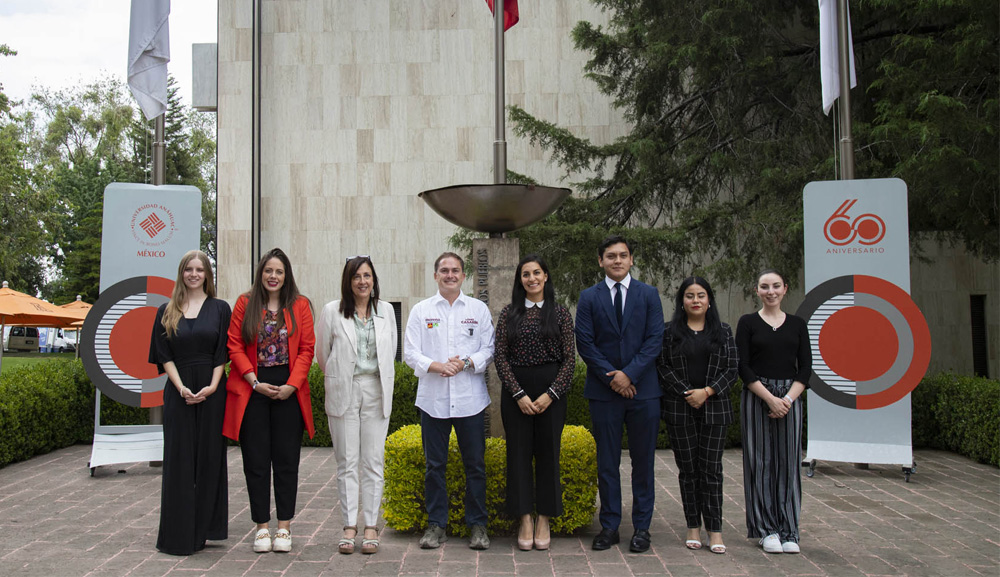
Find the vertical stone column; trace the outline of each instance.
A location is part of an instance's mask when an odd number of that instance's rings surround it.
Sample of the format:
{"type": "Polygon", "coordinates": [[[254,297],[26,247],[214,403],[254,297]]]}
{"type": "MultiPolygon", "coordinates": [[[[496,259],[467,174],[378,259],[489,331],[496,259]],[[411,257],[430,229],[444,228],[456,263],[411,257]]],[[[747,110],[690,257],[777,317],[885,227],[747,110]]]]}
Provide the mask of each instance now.
{"type": "MultiPolygon", "coordinates": [[[[510,301],[511,291],[516,267],[519,260],[519,238],[482,238],[473,240],[472,263],[474,270],[473,296],[487,304],[492,315],[495,328],[500,310],[510,301]]],[[[504,435],[500,411],[500,402],[501,386],[495,367],[491,364],[486,374],[487,385],[491,401],[486,413],[486,424],[488,435],[499,438],[504,435]]]]}

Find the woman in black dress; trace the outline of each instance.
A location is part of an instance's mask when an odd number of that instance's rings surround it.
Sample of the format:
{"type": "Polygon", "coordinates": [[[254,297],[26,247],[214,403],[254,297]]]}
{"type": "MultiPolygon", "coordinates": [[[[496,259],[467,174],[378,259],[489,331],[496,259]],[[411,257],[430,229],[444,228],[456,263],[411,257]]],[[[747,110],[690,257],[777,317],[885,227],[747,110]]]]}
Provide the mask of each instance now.
{"type": "Polygon", "coordinates": [[[734,418],[728,392],[737,378],[738,359],[733,335],[729,325],[721,322],[715,303],[714,292],[707,281],[700,277],[689,277],[682,282],[675,296],[675,311],[664,332],[662,350],[657,362],[658,380],[665,393],[661,400],[662,416],[666,424],[679,473],[679,483],[687,528],[686,546],[690,549],[701,549],[700,529],[703,520],[709,537],[709,548],[713,553],[722,554],[727,552],[721,535],[723,490],[722,457],[727,428],[734,418]]]}
{"type": "Polygon", "coordinates": [[[511,302],[499,314],[495,337],[495,365],[505,393],[501,395],[501,412],[507,439],[507,506],[509,515],[520,518],[518,545],[521,550],[548,549],[550,542],[549,518],[563,514],[559,460],[562,432],[567,410],[565,397],[571,386],[576,357],[573,321],[568,309],[556,303],[546,264],[538,255],[528,255],[521,260],[516,270],[511,302]],[[537,511],[537,523],[532,524],[532,511],[537,511]]]}
{"type": "Polygon", "coordinates": [[[206,540],[225,540],[228,535],[228,496],[226,446],[222,431],[226,397],[224,385],[219,389],[227,359],[227,332],[231,311],[227,302],[216,298],[211,267],[207,256],[202,251],[188,251],[180,262],[177,279],[170,301],[159,307],[153,324],[149,361],[169,376],[164,391],[164,445],[159,533],[156,546],[159,551],[174,555],[189,555],[204,548],[206,540]]]}
{"type": "Polygon", "coordinates": [[[787,283],[781,273],[768,269],[758,275],[756,291],[762,303],[760,311],[742,316],[738,322],[736,340],[739,356],[739,370],[744,386],[741,398],[741,419],[743,439],[744,480],[748,537],[758,539],[767,553],[799,553],[799,521],[801,502],[801,432],[804,409],[797,399],[803,393],[811,373],[811,343],[805,320],[781,311],[781,302],[787,291],[787,283]]]}

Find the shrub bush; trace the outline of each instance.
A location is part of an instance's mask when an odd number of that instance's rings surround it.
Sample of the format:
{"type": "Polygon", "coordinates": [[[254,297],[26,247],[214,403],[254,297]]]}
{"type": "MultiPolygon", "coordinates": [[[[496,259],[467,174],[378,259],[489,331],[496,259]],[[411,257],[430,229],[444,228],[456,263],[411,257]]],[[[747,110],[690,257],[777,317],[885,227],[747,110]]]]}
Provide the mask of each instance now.
{"type": "MultiPolygon", "coordinates": [[[[428,525],[424,497],[424,479],[425,465],[419,425],[407,425],[393,433],[387,438],[385,460],[384,517],[388,526],[400,531],[420,531],[428,525]]],[[[557,533],[570,533],[578,528],[590,525],[596,508],[597,478],[596,445],[588,430],[578,426],[566,426],[563,431],[561,456],[564,514],[551,522],[551,530],[557,533]]],[[[505,513],[506,491],[506,448],[504,439],[488,438],[486,445],[487,507],[490,533],[496,535],[512,533],[516,522],[505,513]]],[[[456,537],[469,534],[464,519],[465,475],[455,433],[451,432],[446,480],[450,504],[449,509],[448,532],[456,537]]]]}
{"type": "Polygon", "coordinates": [[[1000,382],[980,377],[963,376],[945,373],[925,378],[912,394],[913,413],[912,417],[913,445],[943,449],[961,454],[981,462],[996,466],[1000,465],[1000,382]]]}
{"type": "Polygon", "coordinates": [[[29,366],[18,367],[4,373],[0,383],[0,466],[25,459],[73,444],[81,437],[85,428],[79,408],[86,405],[86,399],[82,397],[67,363],[57,362],[47,362],[29,366]]]}

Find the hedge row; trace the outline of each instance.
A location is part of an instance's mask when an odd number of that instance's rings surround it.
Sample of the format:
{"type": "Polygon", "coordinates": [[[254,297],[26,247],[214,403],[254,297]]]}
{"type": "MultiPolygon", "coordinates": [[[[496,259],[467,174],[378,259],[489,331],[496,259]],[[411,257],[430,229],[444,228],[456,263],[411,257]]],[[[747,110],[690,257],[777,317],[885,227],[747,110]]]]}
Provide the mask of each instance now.
{"type": "MultiPolygon", "coordinates": [[[[79,442],[91,442],[93,438],[95,397],[94,388],[79,360],[54,360],[6,370],[0,374],[0,467],[79,442]]],[[[103,396],[101,406],[101,423],[105,425],[148,424],[148,410],[124,405],[103,396]]]]}
{"type": "MultiPolygon", "coordinates": [[[[91,442],[93,433],[94,389],[79,360],[55,359],[47,362],[7,369],[0,374],[0,467],[79,442],[91,442]]],[[[1000,466],[1000,381],[952,374],[927,376],[912,394],[912,433],[914,446],[949,450],[995,466],[1000,466]]],[[[389,431],[394,431],[406,425],[420,424],[415,404],[417,380],[407,365],[397,362],[395,390],[389,431]]],[[[315,364],[309,374],[316,428],[316,437],[303,443],[308,446],[331,446],[324,406],[323,372],[315,364]]],[[[583,397],[585,366],[578,361],[567,406],[567,424],[590,428],[589,404],[583,397]]],[[[101,424],[144,424],[148,422],[148,410],[124,405],[103,396],[101,424]]],[[[741,385],[737,383],[730,393],[737,419],[727,432],[726,447],[740,447],[739,413],[741,385]]],[[[669,441],[662,424],[657,448],[669,448],[669,441]]]]}
{"type": "Polygon", "coordinates": [[[1000,382],[983,378],[944,373],[930,377],[925,377],[912,394],[912,441],[914,446],[941,449],[958,453],[982,463],[1000,466],[1000,382]]]}

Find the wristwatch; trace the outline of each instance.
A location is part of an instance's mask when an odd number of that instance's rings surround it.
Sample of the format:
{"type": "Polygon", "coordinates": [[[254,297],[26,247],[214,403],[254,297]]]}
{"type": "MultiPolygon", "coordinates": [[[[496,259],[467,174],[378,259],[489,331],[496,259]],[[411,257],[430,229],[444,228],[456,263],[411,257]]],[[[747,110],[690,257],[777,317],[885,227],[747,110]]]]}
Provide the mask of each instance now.
{"type": "Polygon", "coordinates": [[[472,367],[472,363],[471,358],[468,357],[464,359],[464,363],[463,370],[468,370],[472,367]]]}
{"type": "Polygon", "coordinates": [[[256,379],[254,379],[252,383],[252,389],[255,390],[256,386],[260,385],[259,384],[259,381],[256,379]]]}

